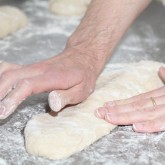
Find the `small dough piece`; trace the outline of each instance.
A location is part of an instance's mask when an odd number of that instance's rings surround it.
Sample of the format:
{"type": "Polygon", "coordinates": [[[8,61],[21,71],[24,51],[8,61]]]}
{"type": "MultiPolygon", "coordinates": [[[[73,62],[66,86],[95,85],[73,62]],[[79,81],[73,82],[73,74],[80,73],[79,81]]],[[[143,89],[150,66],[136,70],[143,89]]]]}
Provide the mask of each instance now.
{"type": "Polygon", "coordinates": [[[1,39],[14,32],[26,26],[28,21],[27,22],[27,18],[23,12],[18,9],[14,7],[8,6],[3,6],[1,7],[0,8],[0,39],[1,39]]]}
{"type": "Polygon", "coordinates": [[[72,16],[77,15],[83,15],[86,11],[87,7],[89,4],[91,0],[50,0],[49,3],[49,9],[52,13],[60,15],[72,16]]]}
{"type": "Polygon", "coordinates": [[[122,99],[130,97],[134,95],[154,89],[163,86],[163,84],[158,75],[157,72],[159,68],[163,64],[155,62],[139,62],[141,63],[127,64],[120,64],[108,65],[100,76],[97,82],[95,91],[90,97],[83,102],[75,106],[70,107],[66,109],[59,113],[57,117],[53,117],[48,114],[40,114],[33,117],[27,124],[25,130],[25,142],[27,151],[32,154],[38,156],[42,156],[53,160],[65,158],[77,152],[82,150],[109,133],[115,126],[95,117],[94,113],[97,108],[101,106],[107,101],[118,99],[122,99]]]}

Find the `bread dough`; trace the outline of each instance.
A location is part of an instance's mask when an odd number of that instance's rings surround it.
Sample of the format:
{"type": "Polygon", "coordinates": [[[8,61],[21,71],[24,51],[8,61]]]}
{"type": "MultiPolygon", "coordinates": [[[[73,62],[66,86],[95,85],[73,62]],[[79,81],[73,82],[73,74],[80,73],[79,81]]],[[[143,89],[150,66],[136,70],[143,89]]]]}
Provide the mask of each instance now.
{"type": "Polygon", "coordinates": [[[25,142],[27,151],[32,154],[37,156],[41,156],[52,159],[58,159],[65,158],[77,152],[82,150],[109,133],[115,126],[108,123],[101,119],[95,117],[94,113],[97,108],[101,106],[107,101],[127,98],[137,94],[151,90],[159,87],[163,85],[163,84],[157,74],[158,68],[163,64],[154,62],[139,62],[141,63],[129,64],[130,65],[120,64],[108,65],[100,76],[97,82],[95,91],[88,99],[78,105],[67,108],[63,111],[56,117],[53,117],[48,114],[40,114],[33,117],[27,124],[25,130],[25,142]]]}
{"type": "MultiPolygon", "coordinates": [[[[74,16],[75,15],[83,15],[85,13],[88,6],[91,1],[92,0],[49,0],[49,9],[52,13],[60,15],[74,16]]],[[[157,0],[160,1],[165,5],[165,0],[157,0]]]]}
{"type": "Polygon", "coordinates": [[[60,15],[69,15],[67,16],[74,15],[83,15],[85,12],[91,0],[50,0],[49,3],[49,9],[52,13],[60,15]]]}
{"type": "Polygon", "coordinates": [[[157,0],[160,1],[164,4],[162,5],[165,5],[165,0],[157,0]]]}
{"type": "Polygon", "coordinates": [[[14,32],[27,25],[27,18],[23,12],[18,9],[14,7],[8,6],[3,6],[1,7],[0,8],[0,39],[1,39],[14,32]]]}
{"type": "MultiPolygon", "coordinates": [[[[49,0],[49,9],[52,13],[60,15],[66,15],[70,16],[75,15],[83,15],[85,13],[88,6],[91,1],[92,0],[49,0]]],[[[165,0],[157,0],[160,1],[165,5],[165,0]]]]}

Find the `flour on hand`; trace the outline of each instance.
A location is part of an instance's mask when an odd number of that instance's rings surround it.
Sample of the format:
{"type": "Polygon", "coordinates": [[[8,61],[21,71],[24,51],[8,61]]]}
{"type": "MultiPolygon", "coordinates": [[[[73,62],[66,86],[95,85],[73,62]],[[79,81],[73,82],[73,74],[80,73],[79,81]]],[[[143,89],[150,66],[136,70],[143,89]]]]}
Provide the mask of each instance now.
{"type": "Polygon", "coordinates": [[[18,30],[21,29],[21,28],[26,26],[28,21],[27,22],[27,18],[23,12],[18,9],[14,7],[8,6],[1,6],[0,9],[0,39],[1,39],[18,30]]]}
{"type": "Polygon", "coordinates": [[[75,153],[84,149],[99,139],[106,135],[110,133],[110,131],[117,126],[112,125],[101,119],[98,119],[94,114],[96,109],[101,106],[108,101],[127,98],[140,93],[145,92],[163,86],[163,84],[158,75],[157,72],[160,66],[164,65],[156,62],[139,62],[141,63],[127,64],[118,64],[108,65],[98,79],[94,93],[87,99],[83,102],[78,105],[67,108],[62,111],[57,117],[53,117],[48,114],[40,114],[33,117],[27,124],[25,130],[25,142],[27,151],[32,154],[38,156],[42,156],[51,159],[60,159],[68,157],[75,153]]]}

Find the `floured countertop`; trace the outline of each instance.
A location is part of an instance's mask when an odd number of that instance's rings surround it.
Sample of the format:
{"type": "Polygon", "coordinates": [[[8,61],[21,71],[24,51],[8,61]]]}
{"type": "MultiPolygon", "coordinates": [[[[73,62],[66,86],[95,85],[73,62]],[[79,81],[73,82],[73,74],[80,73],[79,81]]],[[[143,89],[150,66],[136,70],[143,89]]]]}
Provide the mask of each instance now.
{"type": "MultiPolygon", "coordinates": [[[[31,156],[25,151],[23,130],[27,121],[34,115],[45,111],[47,103],[47,94],[41,94],[30,98],[20,105],[15,113],[7,119],[3,121],[0,121],[0,157],[7,161],[8,163],[14,165],[61,165],[65,164],[70,165],[92,165],[90,164],[99,165],[105,164],[108,165],[125,165],[129,164],[136,165],[144,165],[153,164],[155,165],[164,164],[165,160],[165,142],[165,133],[143,134],[133,132],[131,126],[119,127],[110,134],[89,147],[83,151],[74,155],[67,159],[58,161],[52,161],[43,158],[31,156]]],[[[9,4],[17,6],[24,10],[29,19],[29,23],[28,27],[3,40],[0,40],[0,60],[24,64],[35,62],[51,57],[59,52],[63,49],[68,36],[74,31],[80,20],[80,18],[76,17],[69,18],[52,15],[48,10],[46,0],[0,0],[0,4],[9,4]]],[[[161,4],[157,2],[153,2],[149,8],[137,20],[130,29],[114,53],[111,63],[122,63],[133,62],[143,60],[153,60],[163,62],[165,62],[165,58],[164,54],[165,50],[165,10],[161,4]]],[[[2,160],[0,159],[0,165],[1,165],[2,160]]]]}

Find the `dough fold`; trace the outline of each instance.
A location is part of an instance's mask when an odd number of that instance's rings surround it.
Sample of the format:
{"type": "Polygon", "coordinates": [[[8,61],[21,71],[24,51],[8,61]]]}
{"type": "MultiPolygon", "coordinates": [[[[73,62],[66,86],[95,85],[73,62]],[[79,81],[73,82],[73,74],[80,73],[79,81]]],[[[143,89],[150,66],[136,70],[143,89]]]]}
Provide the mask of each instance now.
{"type": "Polygon", "coordinates": [[[38,156],[42,156],[51,159],[60,159],[68,157],[73,154],[84,149],[99,139],[106,135],[110,133],[110,131],[116,127],[115,126],[95,117],[94,113],[97,108],[101,106],[107,101],[127,98],[140,93],[145,92],[163,86],[163,84],[157,73],[159,67],[163,64],[155,62],[139,62],[141,63],[128,64],[120,64],[108,65],[98,79],[94,93],[87,99],[83,102],[75,106],[70,107],[59,113],[57,117],[53,117],[48,114],[40,114],[33,117],[27,124],[25,130],[25,142],[27,151],[32,154],[38,156]]]}

